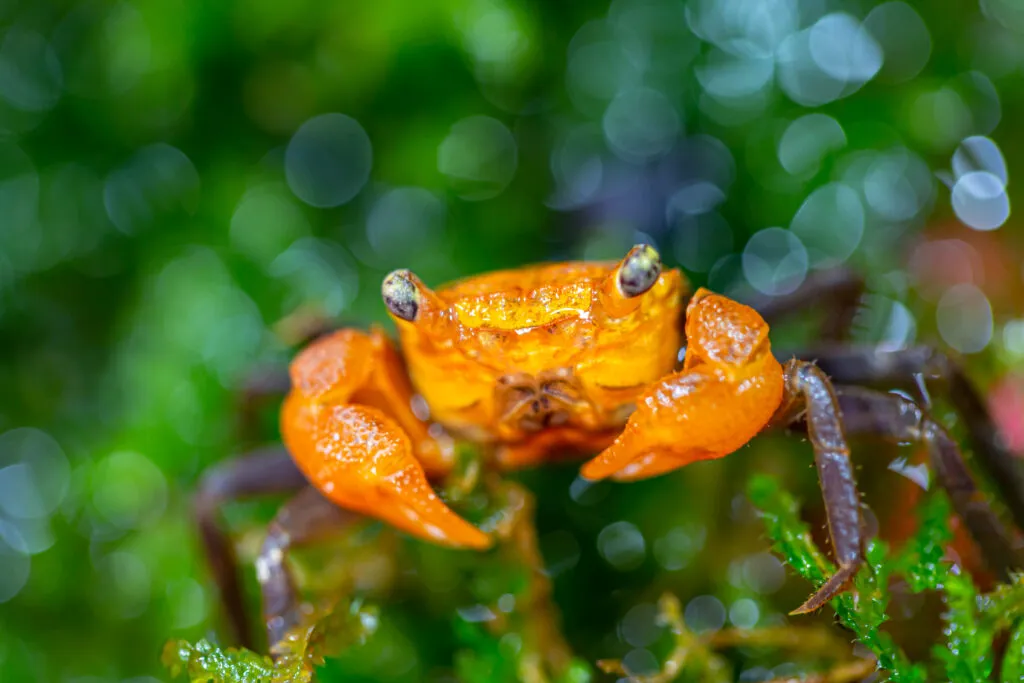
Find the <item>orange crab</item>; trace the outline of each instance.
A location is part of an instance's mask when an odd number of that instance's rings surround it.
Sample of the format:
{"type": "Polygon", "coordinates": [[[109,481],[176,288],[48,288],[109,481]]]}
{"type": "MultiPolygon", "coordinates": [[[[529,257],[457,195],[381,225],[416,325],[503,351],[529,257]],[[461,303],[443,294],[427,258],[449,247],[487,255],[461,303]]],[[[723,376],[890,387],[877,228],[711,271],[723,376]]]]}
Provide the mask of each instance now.
{"type": "MultiPolygon", "coordinates": [[[[483,549],[492,544],[489,536],[455,514],[434,492],[429,482],[453,469],[453,437],[488,445],[498,466],[508,469],[533,465],[566,452],[597,454],[580,471],[585,478],[631,481],[662,474],[699,460],[723,457],[737,450],[769,425],[804,422],[814,448],[838,572],[795,611],[812,611],[845,589],[863,559],[862,514],[840,412],[845,412],[846,430],[927,443],[943,476],[973,504],[976,492],[965,469],[947,464],[957,448],[917,405],[896,395],[852,389],[837,393],[819,365],[793,358],[782,365],[771,352],[766,321],[752,308],[701,288],[691,295],[680,271],[664,268],[656,250],[638,244],[619,262],[547,264],[471,277],[432,291],[408,270],[393,271],[383,282],[381,296],[398,330],[401,353],[382,331],[340,330],[320,337],[299,353],[290,366],[290,387],[281,415],[283,440],[296,466],[276,453],[250,458],[245,466],[230,466],[207,478],[200,500],[200,525],[230,612],[242,613],[233,567],[226,567],[225,541],[212,520],[213,510],[227,497],[295,488],[309,482],[315,488],[284,509],[272,525],[257,563],[270,641],[275,643],[297,620],[295,589],[284,563],[287,550],[332,523],[337,507],[379,519],[426,540],[450,546],[483,549]]],[[[887,378],[873,354],[841,350],[834,367],[851,381],[887,378]]]]}

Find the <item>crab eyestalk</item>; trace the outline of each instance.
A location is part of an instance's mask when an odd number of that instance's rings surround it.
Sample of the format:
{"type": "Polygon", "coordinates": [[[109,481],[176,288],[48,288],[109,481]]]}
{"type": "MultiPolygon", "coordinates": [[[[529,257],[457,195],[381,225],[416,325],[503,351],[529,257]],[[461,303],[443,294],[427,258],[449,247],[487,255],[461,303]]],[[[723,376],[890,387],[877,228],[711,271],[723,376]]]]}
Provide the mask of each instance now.
{"type": "Polygon", "coordinates": [[[662,262],[656,248],[646,244],[641,244],[633,247],[604,282],[600,291],[600,302],[605,313],[611,318],[620,318],[630,314],[639,307],[643,295],[657,283],[662,271],[662,262]]]}
{"type": "Polygon", "coordinates": [[[384,303],[390,313],[396,320],[428,328],[443,326],[447,323],[447,308],[434,292],[424,285],[418,277],[406,268],[390,272],[382,282],[381,292],[384,303]]]}

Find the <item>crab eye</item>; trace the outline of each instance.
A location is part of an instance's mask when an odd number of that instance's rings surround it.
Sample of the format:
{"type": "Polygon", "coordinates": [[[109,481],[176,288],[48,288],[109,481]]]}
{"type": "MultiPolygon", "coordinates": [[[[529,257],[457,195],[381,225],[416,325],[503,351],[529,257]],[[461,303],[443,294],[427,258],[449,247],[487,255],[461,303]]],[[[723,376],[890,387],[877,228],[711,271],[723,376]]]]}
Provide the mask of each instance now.
{"type": "Polygon", "coordinates": [[[419,308],[419,292],[413,280],[412,272],[406,270],[398,270],[389,274],[384,280],[381,287],[382,297],[386,306],[391,313],[398,318],[411,322],[415,321],[419,308]]]}
{"type": "Polygon", "coordinates": [[[637,245],[632,248],[621,264],[618,275],[618,284],[623,295],[630,298],[638,296],[649,290],[656,282],[660,275],[662,267],[660,256],[656,250],[650,245],[637,245]]]}

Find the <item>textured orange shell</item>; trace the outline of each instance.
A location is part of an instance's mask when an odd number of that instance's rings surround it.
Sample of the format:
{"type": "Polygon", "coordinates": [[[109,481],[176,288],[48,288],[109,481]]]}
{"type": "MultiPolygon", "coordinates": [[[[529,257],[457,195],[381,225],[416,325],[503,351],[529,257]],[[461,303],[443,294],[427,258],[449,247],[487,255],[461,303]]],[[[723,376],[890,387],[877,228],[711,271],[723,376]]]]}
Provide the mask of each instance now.
{"type": "Polygon", "coordinates": [[[628,298],[620,289],[617,262],[548,264],[472,277],[431,291],[409,274],[401,275],[413,321],[396,318],[402,354],[380,331],[341,330],[309,345],[291,364],[293,387],[281,415],[285,443],[307,477],[323,494],[343,507],[374,516],[429,540],[454,546],[487,547],[488,537],[453,513],[433,492],[426,478],[450,471],[453,451],[448,433],[430,428],[431,421],[464,438],[497,445],[498,461],[506,467],[533,465],[561,452],[600,453],[581,469],[585,477],[629,480],[653,476],[702,459],[722,457],[742,446],[768,423],[780,403],[783,390],[782,369],[769,351],[767,325],[752,309],[702,289],[691,298],[686,317],[687,353],[682,369],[677,369],[681,337],[679,324],[687,288],[680,271],[664,269],[646,292],[628,298]]]}
{"type": "Polygon", "coordinates": [[[423,395],[434,419],[462,436],[482,441],[507,441],[512,438],[495,420],[494,391],[500,378],[516,374],[535,376],[558,369],[570,369],[588,405],[576,422],[587,431],[599,431],[623,425],[622,406],[631,404],[644,388],[674,369],[681,343],[678,325],[687,288],[679,270],[665,270],[650,291],[629,301],[617,293],[613,278],[618,262],[568,262],[494,272],[457,281],[432,292],[415,323],[395,318],[400,342],[413,385],[423,395]]]}

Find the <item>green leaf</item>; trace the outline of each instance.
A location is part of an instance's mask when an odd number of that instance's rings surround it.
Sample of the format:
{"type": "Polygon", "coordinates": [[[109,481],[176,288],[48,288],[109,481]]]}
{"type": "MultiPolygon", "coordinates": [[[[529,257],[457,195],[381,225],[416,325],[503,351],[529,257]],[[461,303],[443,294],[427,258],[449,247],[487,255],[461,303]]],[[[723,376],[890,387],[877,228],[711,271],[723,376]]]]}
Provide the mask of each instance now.
{"type": "MultiPolygon", "coordinates": [[[[177,678],[186,673],[191,683],[219,683],[284,682],[287,678],[281,678],[269,657],[256,654],[248,650],[231,648],[222,649],[203,639],[193,645],[183,640],[171,641],[166,644],[162,659],[170,671],[172,678],[177,678]]],[[[309,681],[309,676],[296,680],[301,681],[309,681]]]]}
{"type": "Polygon", "coordinates": [[[951,506],[945,495],[937,493],[931,495],[920,504],[918,514],[920,523],[917,531],[904,547],[895,563],[897,570],[904,575],[910,588],[915,592],[941,589],[950,567],[943,559],[946,547],[953,537],[948,521],[951,513],[951,506]]]}
{"type": "Polygon", "coordinates": [[[1024,679],[1024,622],[1020,622],[1014,630],[1009,643],[1003,660],[1000,680],[1004,683],[1018,683],[1024,679]]]}

